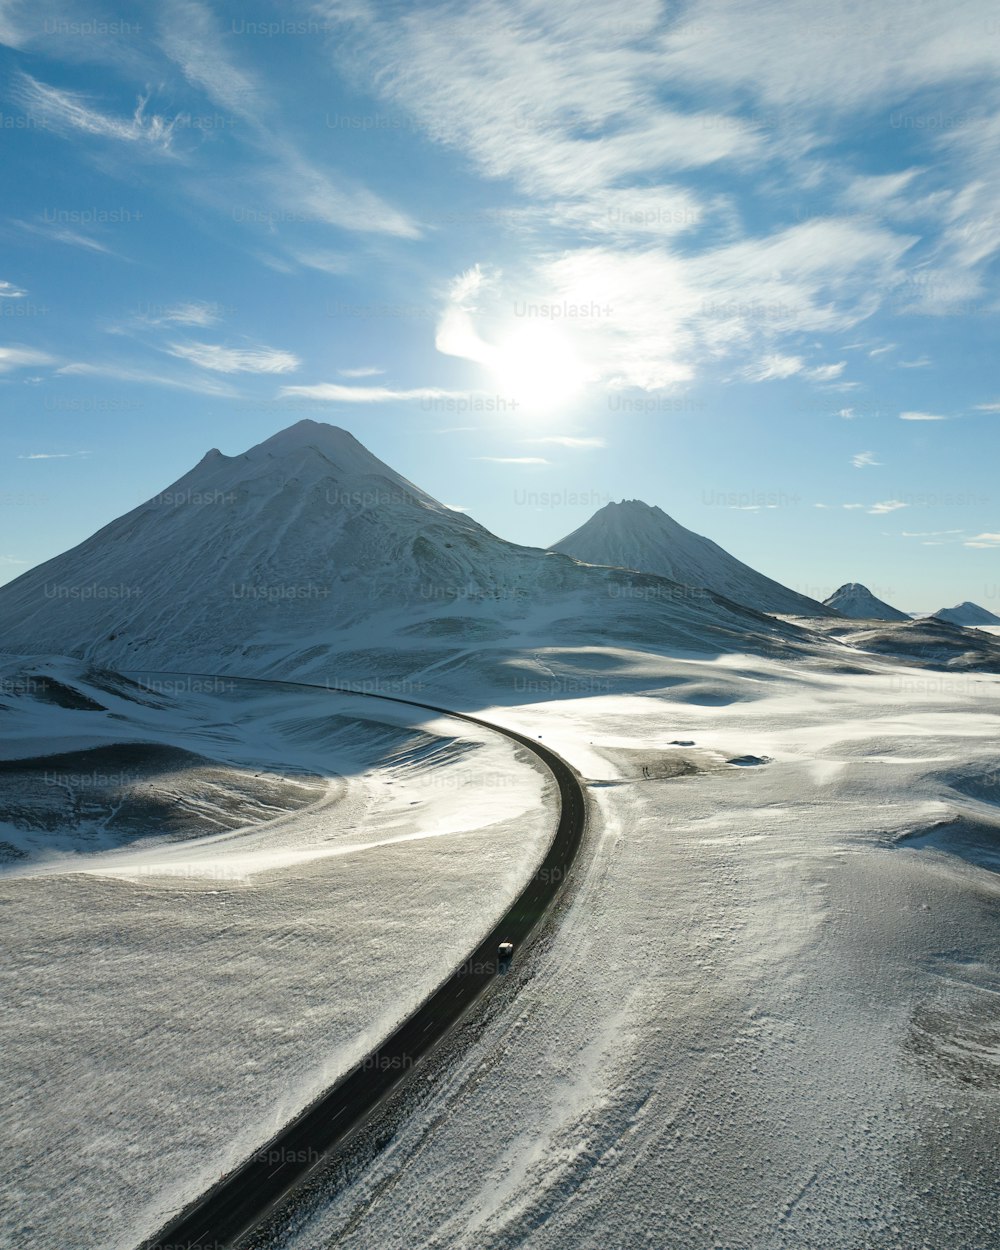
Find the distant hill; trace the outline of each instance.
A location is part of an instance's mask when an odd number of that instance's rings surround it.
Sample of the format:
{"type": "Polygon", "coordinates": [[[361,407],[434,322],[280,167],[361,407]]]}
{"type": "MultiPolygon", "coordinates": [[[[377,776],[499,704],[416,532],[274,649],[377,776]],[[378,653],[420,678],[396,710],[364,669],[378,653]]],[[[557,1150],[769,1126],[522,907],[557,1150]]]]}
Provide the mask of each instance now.
{"type": "Polygon", "coordinates": [[[983,625],[1000,625],[1000,617],[992,613],[978,605],[969,601],[964,602],[950,609],[942,609],[933,614],[933,618],[951,624],[966,627],[973,627],[983,625]]]}
{"type": "Polygon", "coordinates": [[[732,556],[716,543],[685,528],[660,509],[636,499],[607,504],[579,528],[549,548],[588,564],[621,568],[660,575],[686,585],[707,589],[758,611],[819,617],[829,614],[821,604],[769,578],[732,556]]]}
{"type": "Polygon", "coordinates": [[[868,620],[901,621],[910,620],[909,615],[879,599],[861,583],[848,583],[843,585],[824,601],[824,605],[851,619],[868,620]]]}

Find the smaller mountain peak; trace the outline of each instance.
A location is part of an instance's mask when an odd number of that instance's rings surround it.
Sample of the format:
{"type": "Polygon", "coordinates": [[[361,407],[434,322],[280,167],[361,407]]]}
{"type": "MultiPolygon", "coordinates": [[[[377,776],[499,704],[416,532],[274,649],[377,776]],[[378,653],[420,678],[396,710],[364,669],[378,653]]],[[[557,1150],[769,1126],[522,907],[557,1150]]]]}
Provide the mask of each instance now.
{"type": "Polygon", "coordinates": [[[842,585],[824,601],[824,606],[834,609],[843,615],[853,619],[866,619],[896,621],[904,621],[910,619],[907,614],[878,598],[864,584],[853,582],[842,585]]]}
{"type": "Polygon", "coordinates": [[[1000,623],[1000,617],[979,605],[969,601],[965,601],[949,609],[942,609],[933,614],[933,618],[951,624],[962,626],[996,625],[1000,623]]]}

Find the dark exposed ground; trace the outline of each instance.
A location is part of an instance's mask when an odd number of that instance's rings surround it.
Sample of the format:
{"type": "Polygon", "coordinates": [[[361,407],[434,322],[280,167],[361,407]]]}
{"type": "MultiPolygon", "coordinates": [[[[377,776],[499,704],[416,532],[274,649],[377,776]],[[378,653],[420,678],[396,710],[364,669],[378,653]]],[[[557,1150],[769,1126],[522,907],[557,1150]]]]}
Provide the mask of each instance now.
{"type": "Polygon", "coordinates": [[[283,774],[219,762],[181,748],[151,743],[127,743],[25,759],[0,761],[0,820],[9,827],[0,831],[0,861],[18,860],[45,850],[98,850],[149,837],[177,840],[211,834],[270,819],[315,801],[325,789],[325,780],[309,774],[283,774]]]}

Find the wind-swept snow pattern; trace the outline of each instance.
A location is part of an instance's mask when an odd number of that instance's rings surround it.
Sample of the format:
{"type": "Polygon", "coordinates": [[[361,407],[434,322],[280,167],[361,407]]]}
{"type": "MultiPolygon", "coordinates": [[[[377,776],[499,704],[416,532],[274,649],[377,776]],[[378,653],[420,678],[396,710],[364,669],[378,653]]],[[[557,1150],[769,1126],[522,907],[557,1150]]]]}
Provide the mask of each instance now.
{"type": "MultiPolygon", "coordinates": [[[[600,816],[591,862],[571,893],[557,932],[509,989],[507,1006],[469,1047],[438,1066],[400,1124],[381,1126],[350,1167],[339,1168],[253,1243],[271,1250],[367,1250],[376,1245],[468,1250],[629,1250],[643,1246],[681,1250],[840,1250],[923,1246],[981,1250],[996,1245],[996,1156],[1000,1107],[1000,871],[954,847],[920,842],[913,832],[959,819],[1000,841],[996,795],[999,676],[930,672],[862,657],[855,672],[748,657],[676,658],[609,650],[604,668],[617,673],[612,691],[599,698],[545,697],[483,713],[546,740],[587,778],[600,816]]],[[[595,658],[553,649],[539,659],[556,676],[595,658]]]]}
{"type": "Polygon", "coordinates": [[[24,1250],[63,1250],[77,1244],[131,1250],[370,1051],[462,962],[538,866],[555,829],[550,780],[530,755],[500,736],[454,720],[362,697],[154,673],[138,684],[62,660],[0,667],[0,760],[31,770],[26,748],[45,745],[44,770],[58,776],[46,825],[21,811],[6,811],[0,837],[23,839],[0,870],[0,909],[4,918],[0,1092],[7,1113],[0,1128],[0,1152],[8,1163],[0,1185],[0,1243],[24,1250]],[[100,800],[113,812],[138,792],[152,794],[143,819],[91,831],[100,800]],[[211,789],[189,786],[183,771],[204,772],[211,760],[211,789]],[[57,683],[74,708],[51,703],[48,683],[57,683]],[[205,804],[178,815],[169,796],[205,804]],[[66,791],[88,819],[71,820],[66,791]],[[71,754],[72,770],[50,764],[71,754]]]}
{"type": "Polygon", "coordinates": [[[635,499],[606,504],[582,526],[550,548],[591,565],[605,565],[657,574],[693,587],[705,588],[760,612],[823,616],[823,605],[772,580],[732,556],[716,543],[685,528],[660,509],[635,499]]]}

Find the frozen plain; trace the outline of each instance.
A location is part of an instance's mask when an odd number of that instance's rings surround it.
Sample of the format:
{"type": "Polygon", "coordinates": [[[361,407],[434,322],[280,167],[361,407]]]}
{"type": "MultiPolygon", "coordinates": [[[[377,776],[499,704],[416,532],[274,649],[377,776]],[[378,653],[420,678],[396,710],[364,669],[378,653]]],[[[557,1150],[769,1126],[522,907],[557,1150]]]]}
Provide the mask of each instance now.
{"type": "MultiPolygon", "coordinates": [[[[280,1250],[328,1247],[748,1247],[994,1248],[1000,1082],[999,676],[913,668],[820,640],[809,661],[731,654],[708,658],[637,647],[539,647],[511,656],[465,650],[417,694],[542,737],[588,779],[593,824],[567,910],[471,1045],[447,1056],[381,1153],[350,1186],[300,1204],[261,1244],[280,1250]]],[[[267,1136],[407,1013],[474,942],[483,906],[496,915],[541,854],[550,826],[534,766],[488,734],[470,752],[464,731],[384,705],[310,692],[241,688],[235,731],[231,695],[190,695],[182,678],[149,710],[86,683],[78,660],[53,671],[112,710],[114,741],[162,739],[240,768],[325,777],[328,790],[310,806],[220,834],[16,862],[0,878],[13,954],[6,967],[9,1139],[5,1240],[34,1249],[75,1243],[128,1247],[267,1136]]],[[[109,738],[108,714],[60,711],[28,701],[15,720],[21,740],[78,750],[109,738]]]]}
{"type": "Polygon", "coordinates": [[[68,788],[96,808],[94,788],[104,780],[163,813],[164,836],[138,838],[83,816],[74,828],[57,823],[51,852],[37,849],[47,832],[0,825],[0,838],[22,850],[0,869],[0,903],[4,932],[0,1153],[7,1163],[0,1189],[0,1245],[26,1250],[63,1250],[74,1245],[131,1250],[177,1210],[262,1144],[304,1105],[364,1055],[423,1000],[492,924],[544,854],[554,823],[548,779],[529,755],[498,735],[397,705],[328,693],[161,675],[153,696],[73,661],[5,665],[0,761],[10,762],[45,749],[44,780],[59,800],[68,788]],[[173,817],[194,792],[191,770],[147,773],[108,764],[107,754],[87,773],[84,752],[151,742],[213,761],[212,785],[185,825],[173,817]],[[227,786],[245,793],[260,808],[242,825],[214,803],[227,786]],[[60,698],[101,703],[105,712],[53,705],[47,678],[60,698]],[[71,751],[72,773],[57,761],[71,751]]]}
{"type": "MultiPolygon", "coordinates": [[[[857,653],[794,665],[758,657],[668,658],[649,651],[580,648],[536,652],[537,686],[548,694],[532,704],[484,706],[482,716],[538,735],[582,771],[593,802],[591,840],[558,930],[523,970],[521,987],[468,1050],[440,1070],[384,1150],[342,1186],[315,1193],[256,1245],[292,1250],[425,1247],[429,1250],[627,1250],[647,1246],[662,1250],[855,1250],[860,1247],[992,1250],[997,1246],[998,1126],[1000,1122],[1000,749],[1000,676],[910,668],[857,653]],[[600,697],[558,697],[601,675],[600,697]]],[[[502,686],[485,659],[464,669],[455,696],[502,686]]]]}

